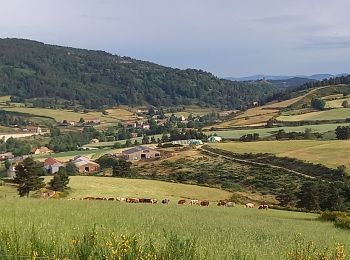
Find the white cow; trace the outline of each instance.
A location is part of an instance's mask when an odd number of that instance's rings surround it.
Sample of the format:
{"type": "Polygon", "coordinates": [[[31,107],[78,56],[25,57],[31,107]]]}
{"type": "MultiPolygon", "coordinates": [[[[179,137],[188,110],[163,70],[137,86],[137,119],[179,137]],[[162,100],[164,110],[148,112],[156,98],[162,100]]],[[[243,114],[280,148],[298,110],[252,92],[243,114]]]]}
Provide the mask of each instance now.
{"type": "Polygon", "coordinates": [[[255,205],[252,203],[247,203],[246,205],[245,203],[245,208],[254,208],[255,205]]]}
{"type": "Polygon", "coordinates": [[[190,203],[190,205],[199,205],[199,200],[191,200],[190,203]]]}

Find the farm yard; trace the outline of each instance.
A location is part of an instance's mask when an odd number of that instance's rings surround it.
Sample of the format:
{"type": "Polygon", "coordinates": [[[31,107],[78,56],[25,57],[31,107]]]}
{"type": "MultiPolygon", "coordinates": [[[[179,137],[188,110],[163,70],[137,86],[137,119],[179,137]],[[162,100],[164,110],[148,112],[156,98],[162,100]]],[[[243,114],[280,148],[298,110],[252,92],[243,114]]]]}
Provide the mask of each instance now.
{"type": "Polygon", "coordinates": [[[340,165],[344,165],[350,168],[350,141],[343,141],[335,140],[327,141],[305,140],[289,140],[287,141],[265,141],[246,143],[234,142],[215,144],[211,144],[212,147],[238,153],[271,153],[281,157],[289,157],[316,163],[323,164],[332,168],[335,168],[340,165]]]}
{"type": "MultiPolygon", "coordinates": [[[[26,199],[8,199],[0,199],[1,214],[0,225],[0,238],[7,236],[7,244],[0,243],[3,249],[8,248],[7,255],[19,253],[23,255],[32,256],[33,252],[38,256],[60,256],[60,260],[67,255],[74,259],[85,259],[81,255],[89,255],[101,251],[100,254],[111,255],[117,240],[126,243],[125,252],[132,249],[132,237],[136,237],[145,252],[149,243],[153,244],[156,250],[161,250],[162,246],[169,246],[183,259],[288,259],[287,254],[295,250],[294,243],[299,242],[306,247],[308,242],[312,242],[319,253],[328,247],[328,254],[334,254],[337,242],[345,246],[345,250],[349,252],[350,238],[348,231],[335,228],[332,223],[317,221],[317,214],[302,213],[272,210],[262,211],[256,209],[246,209],[241,206],[233,208],[225,208],[214,206],[206,207],[190,206],[186,205],[182,206],[172,204],[164,205],[127,204],[113,201],[81,201],[26,199]],[[191,248],[190,252],[178,254],[191,248]],[[5,234],[8,229],[16,230],[5,234]],[[17,251],[13,250],[18,243],[17,251]],[[31,239],[26,235],[31,233],[31,239]],[[302,240],[295,240],[299,236],[302,240]]],[[[150,257],[146,259],[160,259],[150,257]]]]}

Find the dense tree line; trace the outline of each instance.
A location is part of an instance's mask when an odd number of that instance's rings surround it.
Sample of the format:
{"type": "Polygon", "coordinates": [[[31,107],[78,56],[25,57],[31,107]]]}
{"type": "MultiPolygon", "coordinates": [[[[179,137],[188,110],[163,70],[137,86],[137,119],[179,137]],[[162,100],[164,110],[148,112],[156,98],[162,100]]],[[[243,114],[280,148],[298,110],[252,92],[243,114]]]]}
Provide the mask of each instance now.
{"type": "Polygon", "coordinates": [[[183,70],[169,68],[152,63],[119,56],[100,51],[92,51],[47,45],[37,42],[27,40],[7,39],[0,39],[0,95],[13,95],[18,100],[38,98],[35,104],[39,106],[49,106],[53,99],[61,99],[69,101],[76,101],[85,107],[92,108],[122,104],[127,105],[137,105],[150,104],[156,106],[176,106],[197,103],[203,106],[212,106],[229,108],[244,109],[250,106],[255,101],[263,102],[267,97],[279,91],[278,87],[266,82],[237,82],[219,79],[211,74],[200,70],[189,69],[183,70]]]}
{"type": "Polygon", "coordinates": [[[0,152],[11,152],[16,156],[20,156],[29,154],[31,150],[31,144],[29,141],[21,139],[9,138],[5,143],[4,140],[0,140],[0,152]]]}
{"type": "Polygon", "coordinates": [[[49,143],[49,148],[56,152],[61,152],[77,150],[84,145],[90,143],[91,139],[96,138],[98,138],[101,134],[99,131],[92,127],[84,127],[83,131],[81,132],[76,131],[71,131],[62,133],[57,129],[52,129],[51,132],[51,139],[49,143]]]}
{"type": "Polygon", "coordinates": [[[20,126],[26,126],[31,123],[30,122],[28,119],[28,115],[23,114],[14,112],[9,112],[1,110],[0,111],[0,125],[7,126],[11,126],[15,125],[20,126]]]}

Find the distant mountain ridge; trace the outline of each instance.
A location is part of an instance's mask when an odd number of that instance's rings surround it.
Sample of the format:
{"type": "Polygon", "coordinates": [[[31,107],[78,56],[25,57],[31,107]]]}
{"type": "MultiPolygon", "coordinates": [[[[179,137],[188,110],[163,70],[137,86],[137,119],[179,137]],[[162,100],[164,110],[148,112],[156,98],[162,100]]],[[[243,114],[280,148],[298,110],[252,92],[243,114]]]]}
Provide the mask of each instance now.
{"type": "Polygon", "coordinates": [[[103,51],[96,51],[50,45],[34,41],[21,39],[10,39],[0,39],[0,95],[8,95],[15,96],[20,100],[30,99],[35,101],[38,107],[54,106],[59,102],[66,106],[79,104],[87,108],[101,108],[119,105],[138,106],[183,106],[195,104],[202,106],[235,109],[244,109],[251,106],[256,101],[262,102],[268,97],[280,91],[278,87],[267,82],[235,82],[219,78],[208,72],[194,69],[176,69],[159,65],[154,63],[111,54],[103,51]]]}
{"type": "Polygon", "coordinates": [[[243,77],[226,77],[225,79],[237,81],[253,81],[265,79],[266,80],[286,80],[294,78],[300,78],[312,80],[318,80],[318,81],[331,78],[332,77],[337,77],[350,75],[347,73],[342,73],[340,74],[335,74],[337,75],[329,74],[314,74],[309,76],[305,75],[296,75],[292,76],[280,75],[264,75],[262,74],[249,76],[243,77]]]}

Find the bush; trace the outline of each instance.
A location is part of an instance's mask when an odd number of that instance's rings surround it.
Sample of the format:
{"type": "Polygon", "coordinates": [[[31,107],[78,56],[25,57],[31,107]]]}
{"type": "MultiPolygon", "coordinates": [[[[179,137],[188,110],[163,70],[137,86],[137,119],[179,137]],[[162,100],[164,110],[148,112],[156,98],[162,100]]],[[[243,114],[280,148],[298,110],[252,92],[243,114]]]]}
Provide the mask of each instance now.
{"type": "Polygon", "coordinates": [[[339,228],[348,229],[350,230],[350,218],[349,216],[345,217],[341,216],[343,217],[340,217],[336,218],[334,225],[339,228]]]}
{"type": "Polygon", "coordinates": [[[320,219],[326,221],[336,221],[337,218],[346,218],[347,216],[348,215],[344,212],[336,211],[327,211],[323,212],[319,218],[320,219]]]}

